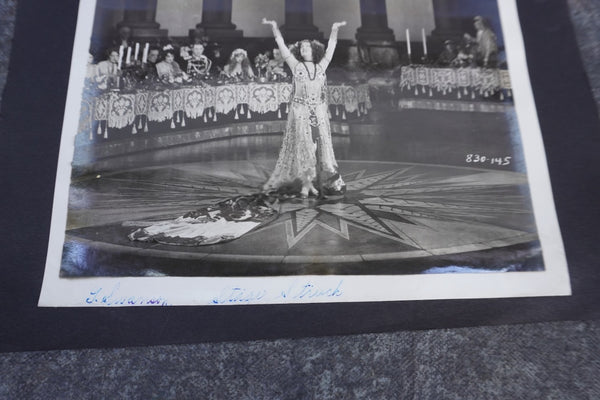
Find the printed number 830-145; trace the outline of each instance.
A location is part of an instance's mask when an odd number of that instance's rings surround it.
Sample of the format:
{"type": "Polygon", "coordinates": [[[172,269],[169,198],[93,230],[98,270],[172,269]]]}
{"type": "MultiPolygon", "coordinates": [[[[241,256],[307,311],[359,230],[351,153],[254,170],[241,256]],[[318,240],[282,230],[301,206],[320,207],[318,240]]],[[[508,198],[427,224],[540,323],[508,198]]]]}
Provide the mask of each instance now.
{"type": "Polygon", "coordinates": [[[468,163],[488,163],[492,165],[502,165],[500,166],[510,165],[512,157],[511,156],[499,157],[493,157],[477,154],[467,154],[465,160],[468,163]]]}

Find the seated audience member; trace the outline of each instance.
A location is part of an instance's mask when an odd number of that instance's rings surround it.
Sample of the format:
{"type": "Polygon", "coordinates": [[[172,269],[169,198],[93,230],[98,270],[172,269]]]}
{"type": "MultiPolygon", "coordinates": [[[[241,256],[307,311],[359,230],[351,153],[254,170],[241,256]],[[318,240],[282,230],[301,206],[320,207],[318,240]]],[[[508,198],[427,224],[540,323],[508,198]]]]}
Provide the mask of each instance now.
{"type": "Polygon", "coordinates": [[[187,69],[186,67],[187,74],[193,77],[200,76],[204,76],[208,75],[212,64],[212,61],[204,55],[205,46],[201,43],[196,43],[189,47],[182,47],[180,53],[181,57],[187,62],[187,69]]]}
{"type": "Polygon", "coordinates": [[[132,29],[127,26],[122,26],[118,29],[117,36],[113,42],[113,46],[117,48],[121,46],[125,48],[129,47],[133,45],[133,43],[131,39],[131,30],[132,29]]]}
{"type": "Polygon", "coordinates": [[[437,66],[450,66],[455,60],[458,55],[458,51],[454,42],[450,40],[446,40],[444,43],[444,49],[440,54],[436,62],[437,66]]]}
{"type": "Polygon", "coordinates": [[[143,78],[148,79],[157,78],[158,76],[156,65],[157,64],[160,52],[158,48],[151,47],[148,52],[147,59],[146,63],[142,64],[143,78]]]}
{"type": "Polygon", "coordinates": [[[156,64],[158,60],[159,56],[159,49],[154,47],[150,47],[147,54],[146,58],[146,62],[142,62],[134,66],[132,71],[133,73],[133,77],[139,82],[146,80],[154,80],[158,79],[158,74],[156,68],[156,64]]]}
{"type": "Polygon", "coordinates": [[[166,82],[170,83],[177,82],[182,82],[189,79],[186,73],[182,71],[179,65],[175,60],[175,55],[174,50],[172,46],[168,45],[164,49],[163,61],[156,64],[156,68],[159,78],[166,82]]]}
{"type": "Polygon", "coordinates": [[[97,64],[96,69],[97,76],[102,77],[100,76],[116,75],[118,71],[119,52],[115,49],[109,49],[107,52],[107,59],[102,61],[97,64]]]}
{"type": "Polygon", "coordinates": [[[255,75],[253,71],[246,51],[242,49],[238,48],[233,51],[228,62],[225,66],[222,73],[226,76],[230,78],[234,78],[238,80],[249,80],[254,79],[255,75]]]}
{"type": "Polygon", "coordinates": [[[460,68],[473,67],[473,68],[477,66],[475,60],[476,56],[475,55],[477,46],[465,38],[458,44],[454,44],[454,51],[455,55],[454,59],[450,62],[449,66],[454,67],[460,68]]]}
{"type": "Polygon", "coordinates": [[[94,64],[94,58],[92,54],[88,54],[88,62],[86,66],[86,79],[93,79],[98,75],[97,72],[97,65],[94,64]]]}
{"type": "Polygon", "coordinates": [[[98,88],[103,89],[107,89],[111,85],[115,83],[116,77],[120,76],[121,72],[118,67],[119,61],[119,51],[115,49],[108,49],[106,53],[107,55],[106,60],[101,61],[97,64],[95,69],[96,73],[96,77],[95,80],[98,85],[98,88]]]}
{"type": "Polygon", "coordinates": [[[497,63],[498,48],[496,35],[491,28],[489,21],[480,16],[476,16],[474,19],[474,25],[477,32],[475,39],[465,32],[464,38],[475,46],[474,53],[476,63],[484,67],[495,67],[497,63]]]}
{"type": "Polygon", "coordinates": [[[285,69],[285,62],[281,54],[281,52],[278,48],[274,48],[272,52],[273,58],[268,61],[267,68],[267,78],[270,80],[279,80],[287,78],[288,74],[285,69]]]}
{"type": "Polygon", "coordinates": [[[205,52],[209,58],[212,62],[213,67],[216,67],[220,69],[224,66],[226,62],[223,58],[221,45],[217,42],[208,42],[206,46],[205,52]]]}
{"type": "Polygon", "coordinates": [[[456,56],[450,65],[453,67],[476,67],[474,52],[475,47],[467,44],[460,47],[456,56]]]}
{"type": "Polygon", "coordinates": [[[120,72],[118,69],[119,54],[118,50],[114,49],[109,49],[107,52],[107,59],[102,61],[97,64],[95,69],[96,73],[96,77],[95,79],[100,89],[107,89],[109,85],[109,81],[115,77],[120,76],[120,72]]]}
{"type": "Polygon", "coordinates": [[[148,52],[147,61],[148,64],[156,66],[155,65],[157,64],[160,54],[159,48],[151,47],[148,52]]]}

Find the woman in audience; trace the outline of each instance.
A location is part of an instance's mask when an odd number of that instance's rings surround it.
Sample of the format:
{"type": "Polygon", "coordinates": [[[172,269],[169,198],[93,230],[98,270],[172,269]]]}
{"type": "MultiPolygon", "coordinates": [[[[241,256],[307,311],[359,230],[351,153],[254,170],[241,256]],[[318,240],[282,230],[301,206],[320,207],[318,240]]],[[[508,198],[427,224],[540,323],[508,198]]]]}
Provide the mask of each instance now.
{"type": "Polygon", "coordinates": [[[246,51],[240,48],[233,51],[228,62],[225,66],[223,70],[224,75],[230,78],[234,78],[238,80],[245,81],[253,79],[255,75],[252,69],[251,64],[246,51]]]}
{"type": "Polygon", "coordinates": [[[156,68],[159,78],[166,82],[170,83],[177,82],[181,82],[184,80],[188,80],[187,74],[182,71],[179,65],[175,60],[174,50],[171,46],[167,46],[164,50],[163,61],[156,64],[156,68]]]}

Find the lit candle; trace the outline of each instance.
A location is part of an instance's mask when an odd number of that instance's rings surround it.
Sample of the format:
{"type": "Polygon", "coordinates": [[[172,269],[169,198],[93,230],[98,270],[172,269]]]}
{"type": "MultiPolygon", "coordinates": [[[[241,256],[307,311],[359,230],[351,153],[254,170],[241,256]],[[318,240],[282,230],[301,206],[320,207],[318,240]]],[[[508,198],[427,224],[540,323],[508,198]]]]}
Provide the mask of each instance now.
{"type": "Polygon", "coordinates": [[[427,56],[427,46],[425,30],[426,29],[422,28],[422,33],[423,51],[425,56],[427,56]]]}
{"type": "Polygon", "coordinates": [[[118,65],[118,69],[121,69],[122,62],[124,50],[124,46],[122,44],[119,49],[119,56],[118,65]]]}
{"type": "Polygon", "coordinates": [[[143,51],[142,62],[142,63],[146,63],[147,61],[148,54],[149,48],[149,43],[146,43],[143,51]]]}
{"type": "Polygon", "coordinates": [[[139,42],[136,42],[134,56],[134,61],[137,61],[139,52],[139,42]]]}
{"type": "Polygon", "coordinates": [[[131,53],[132,49],[131,47],[127,47],[126,64],[127,65],[131,63],[131,53]]]}
{"type": "Polygon", "coordinates": [[[411,49],[410,36],[409,29],[406,29],[406,34],[407,48],[407,52],[410,57],[411,54],[411,49]]]}

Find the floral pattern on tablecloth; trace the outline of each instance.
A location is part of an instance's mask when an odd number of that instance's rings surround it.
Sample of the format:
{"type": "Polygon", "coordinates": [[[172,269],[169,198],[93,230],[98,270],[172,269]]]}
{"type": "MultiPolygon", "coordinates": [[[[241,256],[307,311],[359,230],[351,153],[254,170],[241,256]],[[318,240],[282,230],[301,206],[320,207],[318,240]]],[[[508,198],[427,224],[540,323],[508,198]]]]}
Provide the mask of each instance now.
{"type": "Polygon", "coordinates": [[[277,111],[280,105],[280,102],[278,98],[278,91],[276,86],[258,85],[251,89],[248,101],[248,105],[251,111],[263,114],[263,113],[277,111]]]}
{"type": "Polygon", "coordinates": [[[217,113],[226,114],[232,111],[237,107],[238,103],[236,99],[236,88],[232,85],[228,85],[224,86],[220,86],[216,88],[215,110],[217,113]]]}
{"type": "Polygon", "coordinates": [[[108,127],[120,129],[132,124],[135,118],[134,110],[135,98],[134,94],[119,95],[111,93],[109,104],[108,127]]]}
{"type": "Polygon", "coordinates": [[[401,69],[401,74],[400,87],[403,88],[407,88],[409,89],[416,84],[416,69],[409,66],[402,66],[401,69]]]}
{"type": "Polygon", "coordinates": [[[292,89],[292,85],[290,84],[277,84],[278,92],[279,103],[288,103],[291,101],[292,89]]]}
{"type": "Polygon", "coordinates": [[[454,73],[454,70],[446,68],[442,68],[438,69],[431,69],[431,81],[430,86],[437,90],[437,91],[445,93],[457,87],[457,74],[454,73]]]}
{"type": "Polygon", "coordinates": [[[415,69],[415,72],[416,84],[421,85],[429,85],[430,83],[430,69],[426,68],[427,67],[420,66],[415,69]]]}
{"type": "Polygon", "coordinates": [[[197,118],[203,115],[205,109],[207,104],[205,91],[201,88],[193,88],[187,90],[185,96],[185,103],[184,105],[186,116],[190,118],[197,118]]]}
{"type": "MultiPolygon", "coordinates": [[[[91,112],[92,119],[98,121],[106,121],[109,128],[122,128],[134,124],[136,117],[144,118],[148,121],[159,122],[170,120],[178,121],[180,115],[176,112],[183,111],[186,117],[194,119],[204,117],[217,117],[213,113],[227,114],[235,111],[244,112],[248,119],[252,112],[261,114],[280,111],[280,107],[291,100],[292,84],[285,82],[270,83],[230,84],[216,86],[208,85],[159,90],[145,90],[133,93],[107,92],[89,100],[93,105],[91,112]]],[[[354,85],[328,85],[328,103],[350,113],[371,108],[368,84],[354,85]]],[[[85,126],[82,122],[80,132],[85,126]]],[[[140,119],[140,128],[144,119],[140,119]]]]}
{"type": "Polygon", "coordinates": [[[93,115],[95,120],[102,121],[106,121],[108,118],[108,111],[109,95],[104,96],[96,97],[94,101],[94,110],[93,115]]]}
{"type": "Polygon", "coordinates": [[[173,110],[174,112],[179,111],[183,111],[184,109],[184,105],[185,93],[186,89],[178,89],[172,91],[172,98],[173,110]]]}
{"type": "Polygon", "coordinates": [[[455,89],[460,88],[475,90],[483,94],[492,94],[501,90],[511,90],[511,85],[510,78],[507,70],[495,69],[473,68],[437,68],[421,66],[404,66],[401,68],[400,89],[410,89],[414,86],[421,86],[423,89],[428,88],[444,93],[451,92],[455,89]]]}
{"type": "Polygon", "coordinates": [[[92,129],[93,111],[93,102],[91,99],[84,97],[82,100],[79,118],[78,132],[91,133],[92,129]]]}
{"type": "Polygon", "coordinates": [[[147,115],[148,111],[148,105],[149,93],[147,92],[138,92],[137,94],[136,92],[135,103],[135,115],[147,115]]]}
{"type": "Polygon", "coordinates": [[[166,91],[164,92],[154,92],[150,94],[149,107],[147,116],[150,121],[161,122],[172,118],[173,112],[171,91],[166,91]]]}
{"type": "Polygon", "coordinates": [[[344,103],[346,111],[351,113],[356,111],[358,108],[358,100],[355,88],[351,86],[348,86],[344,88],[344,103]]]}

